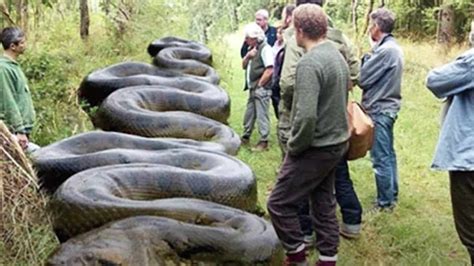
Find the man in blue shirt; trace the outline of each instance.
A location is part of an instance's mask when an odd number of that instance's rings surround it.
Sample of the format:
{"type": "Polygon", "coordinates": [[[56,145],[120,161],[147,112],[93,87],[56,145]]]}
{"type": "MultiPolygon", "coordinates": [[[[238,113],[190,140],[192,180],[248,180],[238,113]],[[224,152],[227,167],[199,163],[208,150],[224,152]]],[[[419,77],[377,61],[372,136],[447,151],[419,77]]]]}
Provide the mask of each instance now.
{"type": "Polygon", "coordinates": [[[440,67],[431,70],[427,76],[426,85],[437,98],[446,98],[446,106],[440,135],[436,150],[432,168],[438,170],[449,171],[450,181],[450,189],[455,226],[462,243],[466,246],[471,258],[471,264],[474,264],[474,48],[472,48],[452,62],[440,67]]]}
{"type": "MultiPolygon", "coordinates": [[[[265,34],[267,44],[271,46],[273,46],[277,38],[277,29],[268,23],[269,15],[268,11],[264,9],[259,9],[255,14],[255,23],[261,27],[265,34]]],[[[244,58],[248,51],[249,51],[249,47],[247,43],[244,41],[241,48],[241,58],[244,58]]]]}
{"type": "Polygon", "coordinates": [[[394,146],[394,139],[393,132],[394,126],[401,104],[401,85],[403,66],[403,53],[400,47],[391,33],[394,27],[395,16],[390,10],[383,8],[375,9],[370,15],[369,38],[372,48],[372,52],[364,56],[362,60],[360,75],[359,84],[363,91],[362,98],[362,104],[369,114],[374,122],[375,126],[374,142],[370,153],[374,169],[377,189],[377,201],[373,211],[388,210],[392,210],[396,204],[398,197],[398,180],[397,161],[394,146]]]}

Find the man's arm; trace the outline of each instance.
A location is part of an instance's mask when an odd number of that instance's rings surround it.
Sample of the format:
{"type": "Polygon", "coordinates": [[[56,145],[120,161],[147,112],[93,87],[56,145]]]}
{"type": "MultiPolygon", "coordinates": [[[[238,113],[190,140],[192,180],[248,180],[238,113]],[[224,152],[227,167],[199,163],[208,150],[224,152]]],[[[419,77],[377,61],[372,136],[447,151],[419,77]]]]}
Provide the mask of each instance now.
{"type": "Polygon", "coordinates": [[[452,96],[470,89],[474,89],[474,49],[472,49],[455,60],[455,61],[434,69],[429,72],[426,81],[426,85],[436,97],[441,98],[452,96]]]}
{"type": "Polygon", "coordinates": [[[392,62],[389,51],[385,49],[371,55],[366,54],[363,58],[361,66],[359,82],[359,86],[364,90],[368,90],[378,81],[384,76],[388,69],[392,67],[392,62]]]}
{"type": "Polygon", "coordinates": [[[300,65],[297,69],[296,84],[297,91],[295,92],[295,96],[292,113],[292,119],[291,134],[288,141],[288,153],[293,156],[296,156],[310,147],[312,143],[314,136],[316,124],[318,103],[319,94],[321,86],[320,83],[320,78],[314,68],[309,66],[300,65]]]}
{"type": "Polygon", "coordinates": [[[273,66],[270,66],[265,69],[257,85],[258,87],[262,87],[266,85],[267,83],[271,81],[273,72],[273,66]]]}
{"type": "Polygon", "coordinates": [[[343,41],[347,51],[346,52],[347,56],[346,61],[349,67],[350,73],[350,78],[353,86],[354,85],[358,84],[358,83],[360,72],[360,64],[358,58],[357,59],[355,48],[351,41],[343,34],[343,41]]]}
{"type": "Polygon", "coordinates": [[[265,67],[265,69],[257,84],[258,87],[262,87],[264,86],[271,81],[273,73],[274,59],[273,51],[269,45],[265,45],[263,49],[261,54],[261,58],[265,67]]]}

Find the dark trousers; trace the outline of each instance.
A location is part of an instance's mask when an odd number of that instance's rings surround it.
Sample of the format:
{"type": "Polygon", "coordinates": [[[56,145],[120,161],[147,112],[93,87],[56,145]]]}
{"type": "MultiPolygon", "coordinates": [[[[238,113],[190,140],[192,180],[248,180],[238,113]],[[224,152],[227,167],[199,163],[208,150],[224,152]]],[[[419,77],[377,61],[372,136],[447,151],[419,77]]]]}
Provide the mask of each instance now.
{"type": "MultiPolygon", "coordinates": [[[[340,207],[343,222],[348,225],[356,225],[361,224],[362,214],[362,207],[353,186],[349,171],[347,160],[343,158],[336,167],[335,178],[335,191],[337,203],[340,207]]],[[[313,229],[309,212],[310,210],[308,200],[304,200],[299,204],[298,215],[299,221],[304,235],[312,235],[313,229]]]]}
{"type": "Polygon", "coordinates": [[[362,207],[359,200],[357,195],[354,189],[352,179],[351,181],[350,176],[347,159],[343,159],[337,166],[336,170],[335,187],[336,199],[341,211],[342,215],[342,219],[345,224],[350,225],[356,225],[361,224],[362,216],[362,207]]]}
{"type": "Polygon", "coordinates": [[[301,248],[304,244],[303,235],[297,215],[299,206],[302,201],[309,198],[311,205],[311,214],[316,234],[316,247],[321,255],[330,256],[336,255],[339,242],[339,229],[336,214],[336,202],[334,192],[335,169],[337,164],[341,159],[347,150],[347,144],[345,144],[322,148],[311,148],[296,156],[286,156],[280,171],[277,181],[268,201],[267,207],[275,230],[285,250],[290,253],[301,248]]]}
{"type": "Polygon", "coordinates": [[[449,172],[450,178],[450,189],[452,204],[455,226],[460,239],[463,245],[466,246],[471,258],[471,264],[474,265],[474,171],[467,171],[463,172],[457,171],[449,172]]]}

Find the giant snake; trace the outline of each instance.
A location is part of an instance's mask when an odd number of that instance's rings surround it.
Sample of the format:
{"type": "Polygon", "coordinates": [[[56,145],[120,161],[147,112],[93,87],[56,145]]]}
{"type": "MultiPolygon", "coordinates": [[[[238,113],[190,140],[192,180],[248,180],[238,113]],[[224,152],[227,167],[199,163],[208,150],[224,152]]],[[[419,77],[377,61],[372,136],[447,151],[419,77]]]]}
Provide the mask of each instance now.
{"type": "Polygon", "coordinates": [[[104,130],[79,134],[42,148],[33,155],[35,166],[44,189],[54,193],[50,202],[54,230],[62,244],[48,259],[48,265],[162,265],[177,264],[183,260],[198,262],[239,265],[274,264],[281,261],[281,248],[271,223],[255,215],[257,194],[255,177],[248,166],[228,154],[235,155],[241,143],[236,133],[225,124],[230,112],[230,102],[227,94],[219,85],[219,77],[211,65],[211,52],[202,44],[168,36],[149,44],[148,51],[153,58],[153,65],[137,62],[125,62],[94,71],[82,81],[79,91],[79,98],[84,101],[95,126],[104,130]]]}

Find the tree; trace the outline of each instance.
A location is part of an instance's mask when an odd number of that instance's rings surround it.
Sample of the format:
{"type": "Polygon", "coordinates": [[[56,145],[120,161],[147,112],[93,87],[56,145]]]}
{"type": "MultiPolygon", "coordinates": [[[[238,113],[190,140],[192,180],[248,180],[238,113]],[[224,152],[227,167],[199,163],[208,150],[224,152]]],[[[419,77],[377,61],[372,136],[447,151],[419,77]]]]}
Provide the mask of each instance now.
{"type": "Polygon", "coordinates": [[[449,44],[452,40],[452,38],[454,34],[454,10],[452,5],[443,5],[440,9],[438,15],[437,38],[437,42],[441,44],[449,44]]]}

